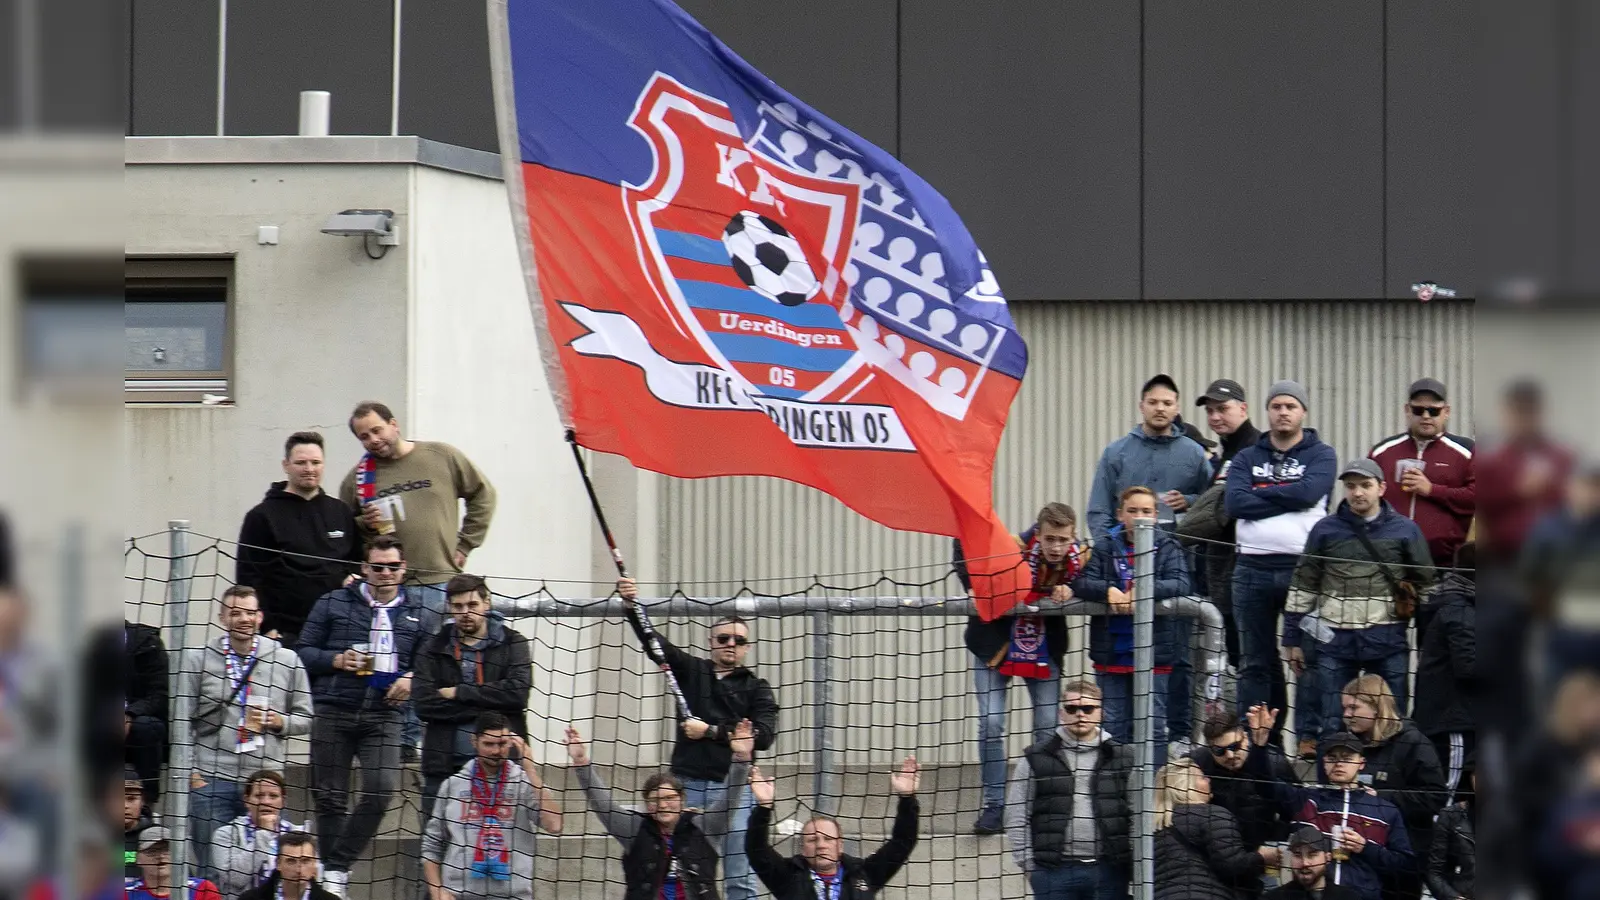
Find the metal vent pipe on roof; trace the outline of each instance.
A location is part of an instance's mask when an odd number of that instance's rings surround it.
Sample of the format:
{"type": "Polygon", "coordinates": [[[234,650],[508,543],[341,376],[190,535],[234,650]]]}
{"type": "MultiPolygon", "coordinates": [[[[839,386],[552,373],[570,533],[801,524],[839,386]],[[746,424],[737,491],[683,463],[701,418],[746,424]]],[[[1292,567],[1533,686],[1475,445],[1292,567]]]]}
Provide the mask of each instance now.
{"type": "Polygon", "coordinates": [[[329,136],[331,92],[318,90],[300,91],[298,135],[303,136],[329,136]]]}

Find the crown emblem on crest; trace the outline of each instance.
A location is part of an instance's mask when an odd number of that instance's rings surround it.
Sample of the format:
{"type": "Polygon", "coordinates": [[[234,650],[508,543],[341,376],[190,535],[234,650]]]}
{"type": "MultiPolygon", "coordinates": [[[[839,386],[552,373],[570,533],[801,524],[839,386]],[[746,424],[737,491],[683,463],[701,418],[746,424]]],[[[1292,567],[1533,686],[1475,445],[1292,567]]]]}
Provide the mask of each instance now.
{"type": "MultiPolygon", "coordinates": [[[[860,155],[833,138],[827,128],[813,121],[805,123],[792,105],[781,103],[760,106],[761,121],[750,145],[753,150],[779,163],[821,178],[847,181],[861,187],[861,219],[842,279],[852,290],[839,315],[867,362],[911,388],[935,409],[954,418],[963,418],[1008,331],[1000,326],[964,310],[954,302],[936,236],[914,204],[880,173],[867,170],[860,155]]],[[[1004,299],[986,261],[979,255],[981,280],[962,296],[973,302],[1004,304],[1004,299]]]]}

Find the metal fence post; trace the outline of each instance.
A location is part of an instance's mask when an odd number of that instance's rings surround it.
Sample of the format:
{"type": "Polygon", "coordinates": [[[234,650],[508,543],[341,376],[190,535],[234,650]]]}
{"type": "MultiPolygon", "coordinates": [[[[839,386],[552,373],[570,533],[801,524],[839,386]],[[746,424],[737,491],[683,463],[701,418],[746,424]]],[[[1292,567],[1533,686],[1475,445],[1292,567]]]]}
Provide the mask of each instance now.
{"type": "Polygon", "coordinates": [[[195,561],[190,554],[190,522],[186,520],[170,520],[168,524],[169,542],[169,577],[164,630],[164,641],[169,662],[169,690],[171,716],[169,730],[172,745],[169,755],[166,824],[172,834],[171,844],[173,885],[186,885],[190,873],[189,814],[190,775],[194,766],[192,727],[193,696],[187,691],[184,674],[187,644],[186,635],[189,618],[190,593],[195,561]]]}
{"type": "Polygon", "coordinates": [[[1153,725],[1153,668],[1154,664],[1153,629],[1155,614],[1154,589],[1155,519],[1141,518],[1134,522],[1134,602],[1133,625],[1134,661],[1132,713],[1135,757],[1134,776],[1139,799],[1135,811],[1138,822],[1134,849],[1135,869],[1134,900],[1149,900],[1153,895],[1154,756],[1153,725]]]}
{"type": "Polygon", "coordinates": [[[815,700],[813,711],[814,745],[816,756],[812,809],[815,814],[837,816],[840,791],[833,713],[832,642],[831,613],[825,612],[812,612],[812,677],[815,700]]]}
{"type": "MultiPolygon", "coordinates": [[[[85,684],[83,660],[87,659],[92,646],[80,642],[75,649],[61,648],[68,653],[66,663],[59,668],[61,719],[58,732],[59,764],[62,773],[56,854],[60,873],[73,873],[81,856],[79,819],[89,808],[78,766],[80,757],[78,751],[82,745],[83,707],[85,684]]],[[[94,631],[84,631],[86,598],[85,575],[87,537],[83,523],[74,522],[66,526],[61,554],[62,586],[59,619],[60,634],[70,647],[73,642],[86,635],[93,639],[94,631]]],[[[83,895],[76,878],[63,877],[59,884],[64,900],[76,900],[83,895]]]]}

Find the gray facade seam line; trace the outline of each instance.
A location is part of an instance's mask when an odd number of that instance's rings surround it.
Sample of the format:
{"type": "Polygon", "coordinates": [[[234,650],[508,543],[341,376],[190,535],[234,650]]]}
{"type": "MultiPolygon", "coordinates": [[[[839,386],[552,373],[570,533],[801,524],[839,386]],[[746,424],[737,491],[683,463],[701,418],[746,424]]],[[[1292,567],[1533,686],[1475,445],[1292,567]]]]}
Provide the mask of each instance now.
{"type": "Polygon", "coordinates": [[[158,137],[136,136],[123,138],[125,165],[238,165],[385,164],[416,165],[499,181],[503,180],[499,154],[410,136],[368,136],[346,135],[322,137],[286,136],[188,136],[158,137]]]}

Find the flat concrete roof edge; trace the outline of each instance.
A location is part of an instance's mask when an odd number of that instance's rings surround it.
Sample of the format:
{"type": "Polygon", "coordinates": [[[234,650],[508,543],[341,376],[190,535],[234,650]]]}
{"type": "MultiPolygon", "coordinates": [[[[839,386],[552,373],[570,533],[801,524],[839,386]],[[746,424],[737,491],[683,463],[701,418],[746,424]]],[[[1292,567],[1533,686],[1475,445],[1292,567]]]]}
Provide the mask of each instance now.
{"type": "Polygon", "coordinates": [[[313,137],[291,136],[200,136],[124,137],[124,162],[128,165],[153,165],[368,164],[417,165],[497,180],[502,178],[500,155],[495,153],[438,142],[414,136],[372,136],[346,135],[313,137]]]}

